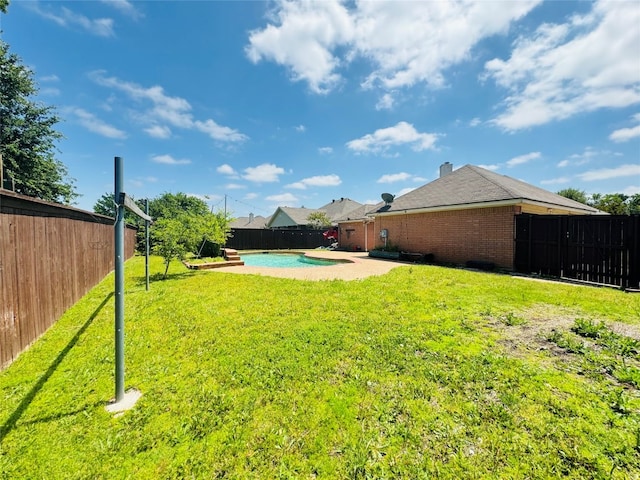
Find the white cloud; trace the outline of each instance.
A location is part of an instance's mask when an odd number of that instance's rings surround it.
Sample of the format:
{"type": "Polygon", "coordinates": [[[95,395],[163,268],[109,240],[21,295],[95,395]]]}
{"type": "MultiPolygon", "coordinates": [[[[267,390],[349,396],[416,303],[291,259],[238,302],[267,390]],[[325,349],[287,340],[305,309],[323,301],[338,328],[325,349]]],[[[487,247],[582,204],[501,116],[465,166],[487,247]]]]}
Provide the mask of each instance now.
{"type": "Polygon", "coordinates": [[[101,0],[101,2],[110,6],[114,8],[124,15],[133,19],[137,20],[145,16],[128,0],[101,0]]]}
{"type": "Polygon", "coordinates": [[[578,177],[584,181],[593,181],[624,177],[632,177],[640,175],[640,165],[628,164],[627,165],[623,165],[613,168],[608,168],[588,171],[578,175],[578,177]]]}
{"type": "Polygon", "coordinates": [[[339,176],[334,174],[329,175],[321,176],[315,176],[304,179],[298,182],[293,183],[286,186],[285,188],[304,189],[314,186],[318,187],[322,187],[335,186],[340,185],[342,182],[339,176]]]}
{"type": "Polygon", "coordinates": [[[39,90],[39,94],[45,96],[59,96],[61,93],[60,89],[52,87],[46,87],[48,88],[43,88],[39,90]]]}
{"type": "Polygon", "coordinates": [[[410,124],[406,122],[400,122],[392,127],[377,130],[372,134],[368,134],[358,139],[352,140],[347,143],[347,147],[357,153],[369,152],[374,153],[384,152],[392,146],[411,145],[414,151],[422,151],[428,149],[435,149],[435,143],[439,135],[428,133],[420,133],[410,124]]]}
{"type": "Polygon", "coordinates": [[[169,138],[171,135],[171,129],[165,125],[153,125],[143,130],[149,135],[154,138],[158,138],[163,139],[169,138]]]}
{"type": "Polygon", "coordinates": [[[501,165],[495,164],[491,164],[489,165],[479,165],[479,167],[492,171],[496,171],[499,170],[500,166],[501,165]]]}
{"type": "Polygon", "coordinates": [[[225,184],[225,188],[231,190],[245,189],[248,188],[244,185],[240,184],[231,183],[226,185],[225,184]]]}
{"type": "MultiPolygon", "coordinates": [[[[249,59],[255,63],[263,59],[272,61],[289,69],[293,81],[306,81],[313,92],[325,93],[338,86],[342,80],[339,69],[359,57],[369,63],[370,72],[362,83],[366,87],[379,86],[386,90],[411,86],[421,82],[438,88],[444,84],[443,70],[467,59],[473,47],[484,38],[507,31],[511,23],[527,14],[540,1],[498,2],[476,2],[460,1],[438,2],[353,2],[348,4],[335,0],[316,2],[299,2],[279,1],[267,27],[252,31],[245,51],[249,59]]],[[[387,100],[378,103],[381,107],[388,104],[387,100]]]]}
{"type": "Polygon", "coordinates": [[[285,173],[284,169],[273,164],[266,163],[255,167],[249,167],[244,169],[244,174],[242,177],[246,180],[257,183],[271,183],[279,181],[279,176],[285,173]]]}
{"type": "Polygon", "coordinates": [[[291,206],[297,205],[299,201],[297,197],[290,193],[281,194],[268,196],[267,195],[266,200],[268,201],[286,205],[291,206]]]}
{"type": "Polygon", "coordinates": [[[113,22],[112,18],[105,18],[91,19],[83,15],[74,12],[66,7],[61,7],[56,13],[52,10],[45,10],[41,8],[39,3],[35,2],[26,2],[25,4],[30,10],[44,18],[51,21],[64,28],[80,28],[94,35],[104,37],[114,37],[113,22]]]}
{"type": "Polygon", "coordinates": [[[234,129],[225,126],[221,126],[211,119],[207,119],[206,121],[195,121],[194,124],[196,129],[209,135],[212,139],[225,142],[231,142],[236,143],[245,141],[248,137],[234,129]]]}
{"type": "MultiPolygon", "coordinates": [[[[630,140],[633,138],[640,137],[640,124],[633,127],[620,129],[613,132],[609,137],[609,139],[615,142],[625,142],[630,140]]],[[[640,122],[640,113],[636,114],[632,117],[635,122],[640,122]]]]}
{"type": "Polygon", "coordinates": [[[609,137],[609,139],[615,142],[625,142],[630,140],[634,138],[640,137],[640,125],[629,128],[625,128],[614,131],[609,137]]]}
{"type": "Polygon", "coordinates": [[[256,198],[258,198],[259,195],[257,193],[251,192],[253,193],[247,193],[244,197],[245,200],[252,200],[256,198]]]}
{"type": "Polygon", "coordinates": [[[592,158],[600,156],[610,156],[612,152],[606,151],[599,151],[595,150],[591,147],[586,147],[582,153],[574,154],[571,155],[567,158],[558,163],[558,167],[562,168],[570,166],[578,166],[583,165],[590,162],[592,158]]]}
{"type": "Polygon", "coordinates": [[[623,195],[631,196],[636,194],[640,194],[640,185],[632,185],[623,189],[621,193],[625,194],[623,195]]]}
{"type": "Polygon", "coordinates": [[[559,177],[553,179],[543,180],[540,182],[543,186],[544,185],[565,184],[570,182],[571,181],[571,177],[559,177]]]}
{"type": "Polygon", "coordinates": [[[231,166],[227,164],[223,164],[216,168],[216,172],[225,175],[232,176],[236,176],[237,172],[231,166]]]}
{"type": "Polygon", "coordinates": [[[482,123],[480,119],[476,117],[477,118],[473,118],[469,123],[469,126],[474,127],[475,127],[481,124],[482,123]]]}
{"type": "Polygon", "coordinates": [[[54,74],[46,76],[40,78],[40,81],[43,82],[57,82],[60,80],[58,76],[54,74]]]}
{"type": "Polygon", "coordinates": [[[221,195],[215,194],[204,194],[190,193],[186,193],[186,195],[192,197],[197,198],[207,203],[212,203],[220,201],[223,197],[221,195]]]}
{"type": "Polygon", "coordinates": [[[640,102],[640,69],[638,65],[638,46],[640,42],[640,3],[602,0],[594,3],[591,12],[581,16],[575,14],[566,24],[542,24],[531,37],[520,37],[515,43],[509,60],[493,59],[485,64],[485,78],[493,78],[498,85],[508,90],[509,94],[505,102],[505,111],[493,119],[493,123],[508,131],[514,131],[568,118],[577,114],[605,108],[620,108],[629,106],[640,102]]]}
{"type": "Polygon", "coordinates": [[[394,100],[393,96],[389,93],[386,93],[382,95],[378,101],[375,106],[376,110],[389,110],[393,108],[394,104],[394,100]]]}
{"type": "Polygon", "coordinates": [[[381,176],[377,181],[377,183],[392,183],[400,181],[406,181],[412,177],[410,174],[403,172],[399,173],[393,174],[386,174],[381,176]]]}
{"type": "Polygon", "coordinates": [[[299,125],[295,127],[294,127],[296,131],[301,132],[301,133],[306,131],[306,127],[303,125],[299,125]]]}
{"type": "Polygon", "coordinates": [[[541,157],[541,152],[532,152],[531,153],[515,157],[506,162],[506,164],[509,168],[526,163],[530,162],[529,161],[537,159],[541,157]]]}
{"type": "Polygon", "coordinates": [[[104,71],[93,71],[88,76],[97,84],[124,93],[136,102],[142,103],[147,102],[151,104],[150,108],[144,111],[138,116],[142,121],[154,126],[166,124],[179,128],[199,131],[208,135],[214,140],[223,142],[238,143],[245,141],[248,137],[234,129],[220,125],[211,119],[202,120],[194,120],[191,110],[192,108],[188,101],[180,97],[174,97],[167,95],[162,87],[158,85],[146,88],[131,82],[123,81],[115,77],[106,77],[104,71]]]}
{"type": "Polygon", "coordinates": [[[341,76],[333,71],[340,65],[340,60],[333,55],[332,50],[349,42],[353,35],[353,22],[346,8],[338,0],[327,0],[320,2],[302,2],[298,3],[282,1],[277,4],[278,11],[273,15],[273,22],[279,25],[270,24],[262,30],[255,30],[250,33],[249,44],[245,49],[245,53],[252,62],[256,63],[263,59],[273,61],[288,68],[293,81],[306,81],[314,93],[326,93],[338,84],[341,76]]]}
{"type": "Polygon", "coordinates": [[[128,137],[125,132],[103,121],[95,116],[95,115],[80,108],[71,108],[66,110],[75,116],[78,122],[79,123],[88,130],[92,132],[108,138],[117,139],[124,139],[128,137]]]}
{"type": "Polygon", "coordinates": [[[317,151],[321,154],[329,154],[333,153],[333,148],[331,147],[320,147],[317,151]]]}
{"type": "Polygon", "coordinates": [[[416,189],[416,187],[407,187],[409,188],[405,188],[399,191],[396,196],[398,197],[406,194],[416,189]]]}
{"type": "Polygon", "coordinates": [[[192,160],[186,159],[175,159],[170,155],[157,155],[150,158],[153,162],[162,164],[171,165],[183,165],[190,164],[192,160]]]}

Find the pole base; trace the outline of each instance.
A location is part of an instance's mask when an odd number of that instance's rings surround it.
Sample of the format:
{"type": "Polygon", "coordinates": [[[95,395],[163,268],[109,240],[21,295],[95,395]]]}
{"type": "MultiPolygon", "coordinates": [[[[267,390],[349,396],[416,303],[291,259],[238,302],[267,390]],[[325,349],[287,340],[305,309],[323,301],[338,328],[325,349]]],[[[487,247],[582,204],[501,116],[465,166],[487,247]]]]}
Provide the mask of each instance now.
{"type": "Polygon", "coordinates": [[[107,404],[105,408],[108,412],[116,414],[115,417],[122,415],[124,412],[129,410],[134,407],[138,400],[141,398],[142,394],[141,392],[135,389],[131,389],[125,393],[123,399],[117,403],[114,398],[107,404]]]}

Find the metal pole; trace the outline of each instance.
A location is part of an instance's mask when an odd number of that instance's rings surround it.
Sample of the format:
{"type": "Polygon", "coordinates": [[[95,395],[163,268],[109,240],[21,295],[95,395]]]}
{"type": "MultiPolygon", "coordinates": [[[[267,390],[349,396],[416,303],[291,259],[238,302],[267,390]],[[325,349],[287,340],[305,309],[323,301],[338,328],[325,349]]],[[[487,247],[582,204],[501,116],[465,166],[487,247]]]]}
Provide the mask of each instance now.
{"type": "MultiPolygon", "coordinates": [[[[149,291],[149,228],[150,222],[147,220],[145,220],[145,271],[146,287],[146,291],[149,291]]],[[[149,202],[148,197],[145,201],[145,213],[149,216],[149,202]]]]}
{"type": "Polygon", "coordinates": [[[124,212],[123,185],[123,159],[120,157],[115,157],[115,186],[114,191],[116,205],[117,203],[115,230],[115,333],[115,390],[116,402],[121,402],[124,398],[124,224],[124,212]]]}

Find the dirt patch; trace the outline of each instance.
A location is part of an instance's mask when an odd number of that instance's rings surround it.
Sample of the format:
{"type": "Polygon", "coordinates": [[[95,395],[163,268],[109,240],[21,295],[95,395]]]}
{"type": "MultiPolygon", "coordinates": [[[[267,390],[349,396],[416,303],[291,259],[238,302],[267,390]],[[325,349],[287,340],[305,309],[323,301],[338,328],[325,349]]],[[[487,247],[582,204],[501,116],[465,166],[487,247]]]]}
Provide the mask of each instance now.
{"type": "MultiPolygon", "coordinates": [[[[490,326],[498,331],[502,337],[501,344],[511,353],[515,355],[524,355],[533,351],[548,351],[557,355],[567,355],[564,349],[559,348],[556,344],[548,340],[549,335],[555,331],[568,331],[575,325],[575,319],[582,317],[568,308],[564,309],[550,305],[537,305],[529,309],[518,312],[517,316],[525,322],[521,324],[511,325],[507,324],[508,319],[491,317],[488,322],[490,326]]],[[[606,320],[605,324],[615,333],[640,341],[640,326],[631,325],[620,322],[606,320]]],[[[598,318],[593,320],[599,322],[598,318]]]]}

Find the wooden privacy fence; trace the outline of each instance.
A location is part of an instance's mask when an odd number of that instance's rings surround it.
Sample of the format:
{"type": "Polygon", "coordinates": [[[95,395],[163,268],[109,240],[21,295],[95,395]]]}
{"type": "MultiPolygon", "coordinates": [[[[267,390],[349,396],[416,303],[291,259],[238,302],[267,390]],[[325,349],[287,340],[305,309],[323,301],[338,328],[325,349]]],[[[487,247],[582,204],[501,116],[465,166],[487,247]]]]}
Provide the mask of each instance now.
{"type": "MultiPolygon", "coordinates": [[[[5,367],[41,335],[67,310],[114,268],[114,219],[76,209],[23,196],[4,190],[0,190],[0,368],[5,367]]],[[[136,229],[128,228],[126,232],[125,256],[129,258],[134,254],[136,229]]]]}
{"type": "Polygon", "coordinates": [[[226,242],[226,246],[232,248],[240,250],[253,249],[263,249],[267,250],[276,249],[308,249],[332,244],[323,237],[324,230],[317,230],[303,229],[299,230],[273,229],[231,229],[231,235],[226,242]]]}
{"type": "Polygon", "coordinates": [[[516,215],[515,228],[515,259],[514,264],[516,271],[523,273],[532,273],[634,289],[640,289],[640,215],[623,216],[601,215],[567,216],[522,214],[516,215]]]}

